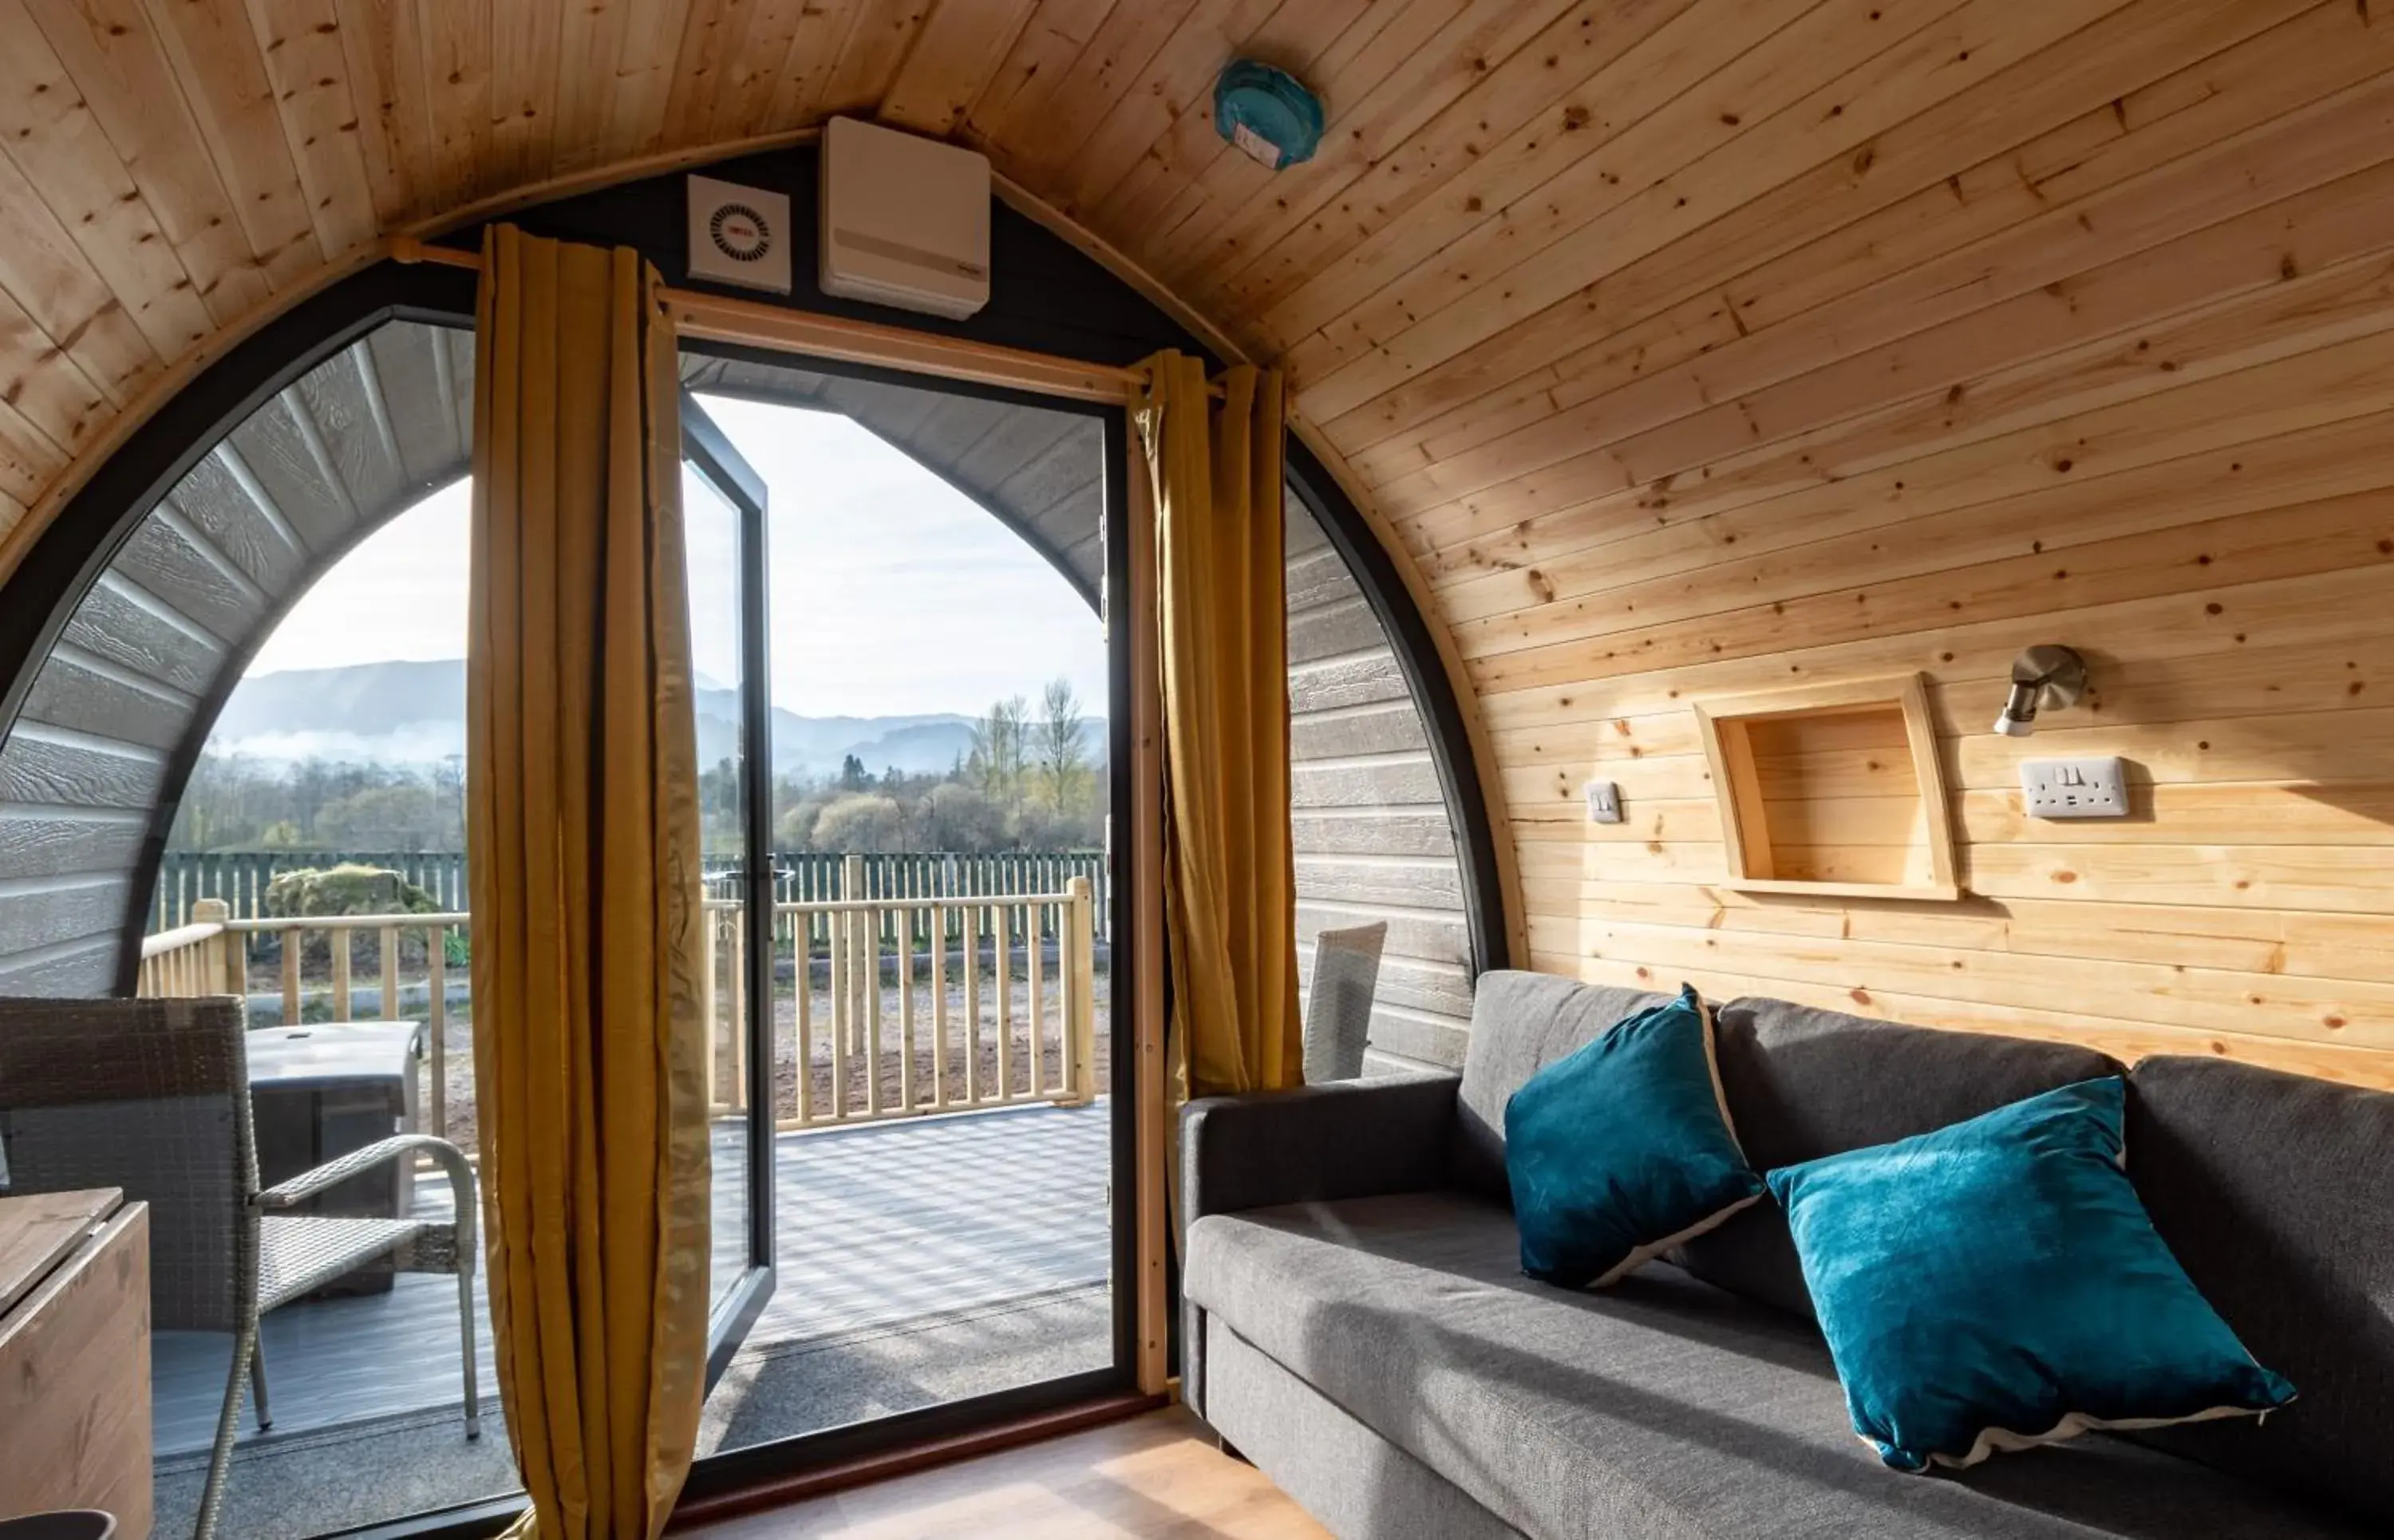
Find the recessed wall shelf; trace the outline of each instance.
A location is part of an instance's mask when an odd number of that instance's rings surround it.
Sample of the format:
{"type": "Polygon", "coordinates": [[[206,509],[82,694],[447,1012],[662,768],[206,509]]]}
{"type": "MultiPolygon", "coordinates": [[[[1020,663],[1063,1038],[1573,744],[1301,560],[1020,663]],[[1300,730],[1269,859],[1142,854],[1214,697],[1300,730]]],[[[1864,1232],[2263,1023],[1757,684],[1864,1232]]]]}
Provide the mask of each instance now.
{"type": "Polygon", "coordinates": [[[1696,712],[1718,800],[1730,888],[1840,897],[1951,901],[1960,897],[1946,800],[1922,678],[1912,675],[1831,683],[1696,704],[1696,712]]]}

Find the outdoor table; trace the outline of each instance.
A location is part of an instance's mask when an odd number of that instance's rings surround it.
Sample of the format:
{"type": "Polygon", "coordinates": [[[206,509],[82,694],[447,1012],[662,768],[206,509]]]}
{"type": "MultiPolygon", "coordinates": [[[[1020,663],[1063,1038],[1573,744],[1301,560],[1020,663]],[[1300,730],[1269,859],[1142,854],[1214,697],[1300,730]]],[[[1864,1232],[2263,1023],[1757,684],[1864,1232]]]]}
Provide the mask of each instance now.
{"type": "MultiPolygon", "coordinates": [[[[368,1020],[252,1030],[246,1046],[261,1185],[270,1187],[397,1133],[415,1130],[421,1024],[403,1020],[368,1020]]],[[[401,1159],[339,1184],[302,1205],[300,1212],[340,1217],[401,1218],[412,1211],[414,1161],[401,1159]]],[[[361,1270],[318,1292],[328,1295],[386,1292],[391,1285],[391,1270],[385,1266],[361,1270]]]]}

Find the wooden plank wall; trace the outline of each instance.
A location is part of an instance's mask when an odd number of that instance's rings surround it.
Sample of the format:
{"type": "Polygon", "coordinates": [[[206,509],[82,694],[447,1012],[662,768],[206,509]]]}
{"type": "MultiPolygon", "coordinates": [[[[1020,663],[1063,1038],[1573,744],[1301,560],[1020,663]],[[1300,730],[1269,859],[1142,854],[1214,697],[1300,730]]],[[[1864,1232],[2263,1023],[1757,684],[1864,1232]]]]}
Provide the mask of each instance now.
{"type": "MultiPolygon", "coordinates": [[[[1593,222],[1652,255],[1581,254],[1577,303],[1614,318],[1604,336],[1493,330],[1535,257],[1441,313],[1375,337],[1307,391],[1431,576],[1503,764],[1535,966],[1598,981],[1769,994],[1933,1025],[2080,1038],[2123,1054],[2212,1053],[2389,1087],[2394,1084],[2394,24],[2361,6],[2083,7],[2084,30],[1961,95],[1924,95],[1862,146],[1768,187],[1765,152],[1690,166],[1671,203],[1747,182],[1747,202],[1681,235],[1651,199],[1635,223],[1593,222]],[[1927,673],[1969,899],[1953,904],[1743,896],[1724,888],[1720,828],[1689,702],[1794,683],[1917,669],[1927,673]],[[2126,756],[2137,816],[2116,823],[2027,821],[2017,783],[2026,756],[2126,756]],[[2013,653],[2047,640],[2079,647],[2093,662],[2095,700],[2019,742],[1990,732],[2013,653]],[[1627,822],[1585,823],[1578,788],[1593,773],[1620,782],[1627,822]],[[1454,351],[1427,336],[1466,312],[1486,312],[1454,351]]],[[[1853,101],[1826,60],[1781,35],[1747,53],[1853,101]]],[[[1453,250],[1425,234],[1424,286],[1453,250]]],[[[1335,327],[1297,349],[1343,350],[1335,327]]]]}
{"type": "Polygon", "coordinates": [[[1316,936],[1321,930],[1386,922],[1389,927],[1375,996],[1366,1062],[1375,1067],[1459,1067],[1469,1014],[1472,961],[1454,834],[1429,754],[1427,733],[1387,635],[1346,565],[1299,499],[1288,498],[1286,531],[1294,839],[1296,861],[1300,980],[1309,989],[1316,936]]]}

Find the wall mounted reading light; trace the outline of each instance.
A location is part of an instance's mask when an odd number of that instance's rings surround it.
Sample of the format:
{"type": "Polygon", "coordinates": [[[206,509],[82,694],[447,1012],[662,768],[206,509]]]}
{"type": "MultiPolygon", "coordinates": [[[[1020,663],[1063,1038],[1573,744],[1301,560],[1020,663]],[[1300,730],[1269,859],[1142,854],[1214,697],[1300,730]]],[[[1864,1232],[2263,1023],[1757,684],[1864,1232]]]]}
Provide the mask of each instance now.
{"type": "Polygon", "coordinates": [[[2032,734],[2040,708],[2062,709],[2076,704],[2085,693],[2087,671],[2081,654],[2068,647],[2042,643],[2026,650],[2016,658],[2011,668],[2009,695],[1994,725],[1995,733],[2021,738],[2032,734]]]}

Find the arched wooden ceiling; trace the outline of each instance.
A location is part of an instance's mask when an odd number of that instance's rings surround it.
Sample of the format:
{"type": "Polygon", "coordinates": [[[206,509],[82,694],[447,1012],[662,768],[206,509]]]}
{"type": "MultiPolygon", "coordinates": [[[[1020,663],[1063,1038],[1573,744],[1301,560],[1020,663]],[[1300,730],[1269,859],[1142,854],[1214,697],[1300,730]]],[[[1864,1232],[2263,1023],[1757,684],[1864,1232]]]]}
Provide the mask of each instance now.
{"type": "Polygon", "coordinates": [[[1287,366],[1297,415],[1411,557],[1471,689],[1503,788],[1533,962],[1613,983],[1677,978],[1933,1021],[2241,1056],[2394,1085],[2394,978],[2384,944],[2393,722],[2376,661],[2393,632],[2394,32],[2383,0],[0,0],[0,572],[63,487],[204,350],[404,230],[478,204],[783,137],[842,112],[979,144],[1014,184],[1087,230],[1243,351],[1287,366]],[[1807,675],[1927,671],[1973,901],[1945,911],[1751,902],[1725,889],[1718,823],[1685,700],[1807,675]],[[2014,746],[1980,728],[2013,650],[2045,638],[2098,649],[2101,717],[2051,730],[2069,751],[2136,757],[2150,820],[2066,835],[2019,816],[2014,746]],[[1331,133],[1315,160],[1275,176],[1221,146],[1207,117],[1208,86],[1234,53],[1292,67],[1328,99],[1331,133]],[[1632,822],[1588,826],[1574,790],[1591,764],[1620,778],[1632,822]]]}
{"type": "MultiPolygon", "coordinates": [[[[1717,381],[1690,373],[1689,359],[2033,211],[2046,180],[2133,126],[2141,87],[2308,7],[2287,2],[1951,0],[0,0],[0,537],[176,363],[369,251],[377,237],[518,190],[856,113],[984,147],[1004,174],[1112,244],[1255,355],[1287,362],[1302,412],[1428,553],[1595,486],[1489,488],[1631,416],[1655,426],[1745,388],[1761,363],[1717,381]],[[1210,125],[1210,81],[1234,53],[1283,62],[1323,92],[1333,131],[1316,160],[1275,176],[1222,145],[1210,125]]],[[[1598,479],[1640,479],[1681,462],[1661,445],[1611,458],[1598,479]]],[[[2317,90],[2355,74],[2354,48],[2322,40],[2317,90]]]]}

